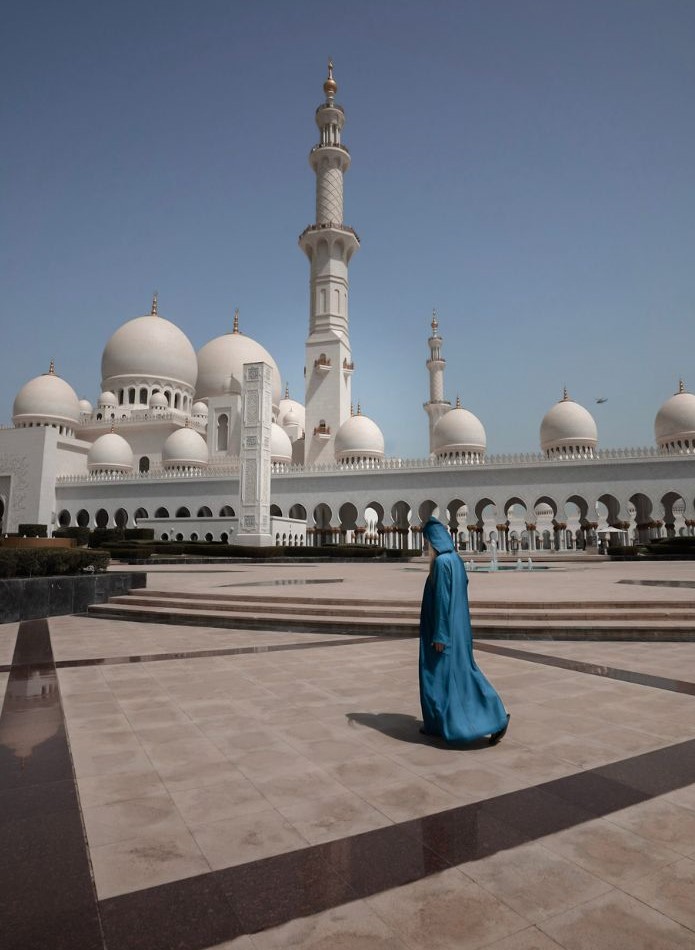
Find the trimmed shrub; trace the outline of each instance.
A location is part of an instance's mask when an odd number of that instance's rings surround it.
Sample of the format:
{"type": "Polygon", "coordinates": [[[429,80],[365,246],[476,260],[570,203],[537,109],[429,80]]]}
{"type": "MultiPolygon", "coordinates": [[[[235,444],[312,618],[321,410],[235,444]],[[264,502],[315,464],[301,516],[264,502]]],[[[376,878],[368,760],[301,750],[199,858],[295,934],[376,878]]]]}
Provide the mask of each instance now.
{"type": "Polygon", "coordinates": [[[124,540],[128,542],[154,541],[154,528],[127,528],[123,530],[124,540]]]}
{"type": "Polygon", "coordinates": [[[46,524],[40,524],[26,523],[24,524],[19,524],[17,533],[19,537],[47,538],[47,533],[48,529],[46,524]]]}
{"type": "Polygon", "coordinates": [[[102,544],[113,558],[124,560],[138,560],[153,557],[176,557],[181,556],[211,558],[253,558],[262,559],[293,558],[380,559],[405,559],[420,555],[420,551],[395,550],[386,550],[382,547],[366,545],[332,545],[320,547],[272,546],[259,547],[217,542],[156,542],[144,541],[138,542],[114,541],[102,544]]]}
{"type": "Polygon", "coordinates": [[[71,527],[60,528],[53,532],[53,536],[57,538],[73,539],[80,546],[84,546],[88,544],[90,533],[89,527],[69,526],[71,527]]]}
{"type": "Polygon", "coordinates": [[[6,578],[17,577],[38,577],[77,574],[88,571],[100,572],[105,570],[109,561],[108,551],[90,551],[86,549],[64,548],[40,549],[35,548],[9,549],[2,548],[0,552],[0,577],[6,578]]]}
{"type": "Polygon", "coordinates": [[[96,528],[90,532],[88,544],[90,548],[97,548],[110,543],[124,540],[124,530],[119,528],[96,528]]]}

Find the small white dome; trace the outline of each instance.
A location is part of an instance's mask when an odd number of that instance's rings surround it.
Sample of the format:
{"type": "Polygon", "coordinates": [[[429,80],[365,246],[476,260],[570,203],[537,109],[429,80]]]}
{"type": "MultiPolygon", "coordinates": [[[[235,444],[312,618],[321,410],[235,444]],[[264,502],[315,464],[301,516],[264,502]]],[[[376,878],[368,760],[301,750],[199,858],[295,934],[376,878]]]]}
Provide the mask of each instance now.
{"type": "Polygon", "coordinates": [[[186,426],[175,431],[166,439],[162,448],[162,462],[165,469],[174,468],[198,468],[207,467],[209,458],[207,443],[203,437],[193,429],[186,426]]]}
{"type": "Polygon", "coordinates": [[[193,416],[206,417],[208,416],[209,412],[207,404],[204,402],[199,400],[194,403],[192,407],[192,412],[193,416]]]}
{"type": "Polygon", "coordinates": [[[290,438],[278,424],[272,422],[271,427],[271,461],[274,463],[284,463],[288,464],[292,462],[292,444],[290,438]]]}
{"type": "Polygon", "coordinates": [[[55,373],[53,361],[48,372],[32,379],[21,388],[15,399],[13,407],[13,424],[20,427],[31,424],[44,424],[60,426],[66,426],[71,429],[79,423],[80,409],[78,397],[70,385],[55,373]]]}
{"type": "Polygon", "coordinates": [[[684,383],[680,381],[679,391],[664,402],[657,414],[654,425],[656,441],[659,447],[678,452],[686,448],[695,449],[695,395],[685,391],[684,383]]]}
{"type": "Polygon", "coordinates": [[[167,399],[163,392],[159,391],[154,393],[150,396],[149,403],[149,408],[154,409],[169,409],[169,404],[167,399]]]}
{"type": "Polygon", "coordinates": [[[548,455],[559,453],[560,455],[571,456],[577,454],[591,454],[598,443],[598,434],[596,424],[591,414],[581,405],[570,399],[565,388],[562,399],[547,412],[542,421],[540,431],[541,449],[548,455]]]}
{"type": "Polygon", "coordinates": [[[90,472],[131,472],[133,468],[133,453],[129,444],[123,437],[114,432],[109,432],[96,439],[89,450],[87,460],[87,465],[90,472]]]}
{"type": "Polygon", "coordinates": [[[190,389],[195,387],[198,367],[194,348],[184,333],[171,322],[157,315],[156,301],[153,301],[153,314],[135,318],[122,325],[111,337],[107,343],[102,355],[102,388],[115,388],[148,379],[164,382],[190,389]]]}
{"type": "Polygon", "coordinates": [[[368,417],[363,415],[358,407],[358,413],[345,421],[340,427],[336,435],[334,448],[336,460],[340,461],[373,459],[380,459],[384,457],[384,437],[376,423],[368,417]]]}
{"type": "Polygon", "coordinates": [[[281,394],[281,377],[275,361],[264,347],[251,338],[237,331],[221,335],[205,344],[198,352],[198,378],[196,388],[196,396],[198,400],[230,393],[240,394],[242,390],[244,363],[263,362],[270,364],[272,371],[272,401],[274,408],[279,406],[281,394]]]}
{"type": "Polygon", "coordinates": [[[462,457],[469,455],[477,457],[484,455],[486,448],[486,434],[483,426],[479,419],[471,412],[463,408],[458,400],[456,406],[444,414],[435,425],[432,437],[432,451],[439,457],[452,455],[462,457]]]}
{"type": "Polygon", "coordinates": [[[288,425],[298,425],[305,429],[305,407],[297,401],[289,398],[287,391],[285,397],[280,401],[278,411],[277,421],[279,425],[284,427],[288,425]]]}
{"type": "Polygon", "coordinates": [[[98,408],[102,409],[113,408],[117,407],[118,403],[116,395],[110,391],[105,391],[100,394],[97,402],[98,408]]]}
{"type": "Polygon", "coordinates": [[[93,411],[93,407],[90,401],[84,398],[79,400],[79,406],[81,414],[91,414],[93,411]]]}

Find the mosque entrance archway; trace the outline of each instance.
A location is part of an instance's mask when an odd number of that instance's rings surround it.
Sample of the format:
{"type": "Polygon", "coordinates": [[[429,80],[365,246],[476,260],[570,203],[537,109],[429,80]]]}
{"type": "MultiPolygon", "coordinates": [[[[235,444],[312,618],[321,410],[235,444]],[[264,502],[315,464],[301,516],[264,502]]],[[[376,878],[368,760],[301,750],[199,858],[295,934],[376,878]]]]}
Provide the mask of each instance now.
{"type": "Polygon", "coordinates": [[[321,503],[314,508],[313,516],[315,531],[315,536],[317,540],[317,544],[321,546],[332,542],[333,538],[333,534],[331,526],[332,510],[326,503],[321,503]]]}
{"type": "Polygon", "coordinates": [[[69,527],[71,522],[71,517],[70,512],[64,509],[58,514],[58,523],[61,528],[69,527]]]}
{"type": "Polygon", "coordinates": [[[636,493],[629,498],[635,510],[635,516],[637,541],[644,542],[651,540],[656,539],[660,536],[660,530],[662,523],[653,520],[652,514],[653,508],[652,502],[644,493],[636,493]]]}
{"type": "Polygon", "coordinates": [[[282,517],[282,511],[280,507],[276,504],[270,504],[270,515],[274,517],[282,517]]]}
{"type": "Polygon", "coordinates": [[[96,526],[101,529],[106,528],[108,524],[109,518],[108,512],[102,508],[97,511],[95,518],[96,526]]]}
{"type": "Polygon", "coordinates": [[[468,533],[466,529],[467,511],[467,506],[461,498],[451,500],[447,506],[447,522],[450,534],[457,550],[466,550],[468,538],[468,533]]]}
{"type": "Polygon", "coordinates": [[[431,517],[439,517],[439,510],[437,504],[432,499],[427,499],[420,504],[418,508],[418,516],[422,525],[431,517]]]}
{"type": "Polygon", "coordinates": [[[295,504],[290,507],[289,512],[289,517],[293,519],[306,521],[307,515],[306,509],[303,505],[299,504],[295,504]]]}
{"type": "MultiPolygon", "coordinates": [[[[355,535],[355,531],[357,527],[358,510],[354,504],[350,502],[346,502],[340,507],[339,512],[341,539],[343,542],[347,541],[347,533],[351,531],[353,540],[359,540],[355,535]]],[[[364,535],[364,530],[359,533],[364,535]]]]}
{"type": "Polygon", "coordinates": [[[666,493],[661,500],[662,515],[660,520],[663,520],[667,537],[673,537],[686,536],[688,533],[688,527],[685,520],[686,508],[686,503],[684,498],[680,494],[671,491],[666,493]]]}
{"type": "Polygon", "coordinates": [[[76,520],[79,527],[89,527],[90,521],[90,516],[88,510],[82,509],[78,512],[76,520]]]}
{"type": "Polygon", "coordinates": [[[410,528],[411,506],[403,500],[399,500],[392,507],[391,511],[392,527],[386,531],[386,542],[388,546],[392,548],[403,549],[408,547],[408,543],[410,528]]]}
{"type": "Polygon", "coordinates": [[[114,518],[115,523],[116,527],[120,529],[124,529],[128,522],[128,512],[123,508],[119,508],[116,512],[114,518]]]}

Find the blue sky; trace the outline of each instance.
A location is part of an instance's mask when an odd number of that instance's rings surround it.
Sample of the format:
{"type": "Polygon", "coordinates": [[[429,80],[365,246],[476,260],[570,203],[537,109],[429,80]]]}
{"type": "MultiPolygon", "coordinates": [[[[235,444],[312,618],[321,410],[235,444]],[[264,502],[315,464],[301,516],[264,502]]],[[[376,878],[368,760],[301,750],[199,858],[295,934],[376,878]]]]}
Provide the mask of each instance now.
{"type": "Polygon", "coordinates": [[[79,394],[94,400],[99,392],[101,351],[111,333],[126,320],[149,311],[152,290],[159,290],[160,313],[182,327],[196,348],[230,328],[234,307],[240,307],[242,329],[272,351],[294,396],[302,399],[309,266],[297,246],[297,236],[314,218],[314,180],[306,157],[318,134],[312,116],[322,97],[326,58],[333,56],[353,164],[346,178],[345,220],[358,231],[363,245],[351,263],[351,337],[356,368],[352,393],[384,430],[389,455],[426,455],[427,340],[432,307],[437,307],[447,360],[446,393],[477,414],[486,427],[490,452],[537,451],[540,419],[566,386],[596,417],[603,447],[653,444],[653,415],[683,377],[695,392],[695,4],[688,0],[467,0],[315,2],[138,0],[39,2],[10,0],[4,7],[2,38],[1,290],[0,422],[9,423],[14,394],[26,380],[47,369],[50,358],[79,394]]]}

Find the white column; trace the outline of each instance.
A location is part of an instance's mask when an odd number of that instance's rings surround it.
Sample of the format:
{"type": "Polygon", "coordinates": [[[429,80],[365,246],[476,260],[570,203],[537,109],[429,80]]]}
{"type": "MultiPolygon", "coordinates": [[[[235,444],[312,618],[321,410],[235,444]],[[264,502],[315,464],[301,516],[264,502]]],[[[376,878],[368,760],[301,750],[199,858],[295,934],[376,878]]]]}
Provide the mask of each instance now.
{"type": "Polygon", "coordinates": [[[263,362],[244,364],[242,401],[241,464],[239,487],[239,531],[237,538],[239,544],[269,546],[273,544],[270,528],[271,437],[272,409],[272,371],[270,366],[263,362]]]}

